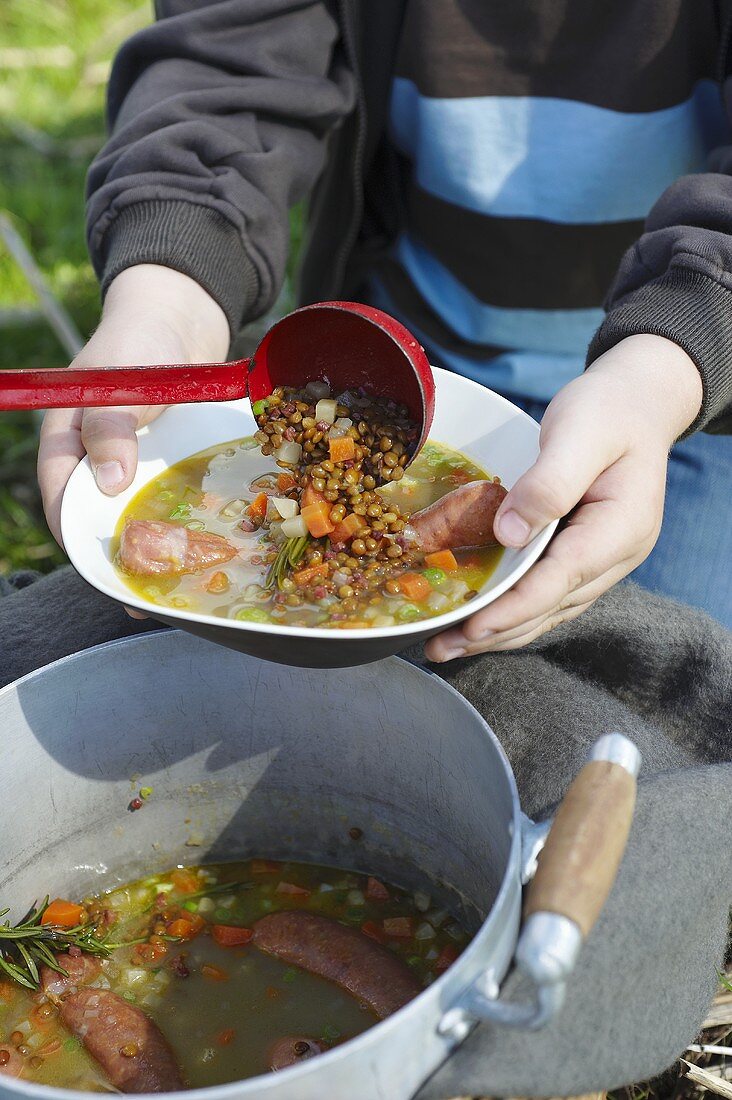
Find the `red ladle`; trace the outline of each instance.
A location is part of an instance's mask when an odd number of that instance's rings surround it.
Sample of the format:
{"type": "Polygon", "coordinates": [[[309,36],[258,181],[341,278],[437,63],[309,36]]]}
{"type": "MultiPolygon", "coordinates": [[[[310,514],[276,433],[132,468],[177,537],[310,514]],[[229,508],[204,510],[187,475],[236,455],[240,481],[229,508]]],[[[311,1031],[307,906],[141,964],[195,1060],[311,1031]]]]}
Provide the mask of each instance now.
{"type": "Polygon", "coordinates": [[[144,404],[160,405],[237,400],[247,396],[254,402],[268,396],[277,385],[300,387],[314,380],[327,380],[334,395],[363,387],[372,395],[388,397],[406,406],[420,430],[415,454],[427,439],[434,413],[434,381],[427,357],[416,339],[398,321],[376,308],[351,302],[328,302],[305,306],[285,316],[267,332],[251,358],[226,363],[55,369],[0,370],[0,410],[71,408],[144,404]]]}

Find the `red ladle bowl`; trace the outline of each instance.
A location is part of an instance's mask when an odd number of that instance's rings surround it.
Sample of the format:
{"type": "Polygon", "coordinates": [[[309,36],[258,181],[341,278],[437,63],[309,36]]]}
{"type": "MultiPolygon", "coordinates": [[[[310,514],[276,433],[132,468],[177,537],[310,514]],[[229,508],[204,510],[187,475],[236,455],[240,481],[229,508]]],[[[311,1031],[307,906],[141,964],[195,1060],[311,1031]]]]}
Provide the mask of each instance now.
{"type": "Polygon", "coordinates": [[[247,396],[254,402],[270,395],[277,385],[301,387],[313,380],[326,380],[334,395],[363,387],[372,395],[390,398],[406,406],[420,431],[414,455],[426,441],[433,420],[435,387],[431,367],[420,344],[402,324],[376,308],[352,302],[327,302],[305,306],[283,317],[267,332],[251,358],[222,363],[204,364],[107,367],[38,370],[30,369],[0,371],[0,410],[71,408],[148,404],[159,405],[237,400],[247,396]]]}

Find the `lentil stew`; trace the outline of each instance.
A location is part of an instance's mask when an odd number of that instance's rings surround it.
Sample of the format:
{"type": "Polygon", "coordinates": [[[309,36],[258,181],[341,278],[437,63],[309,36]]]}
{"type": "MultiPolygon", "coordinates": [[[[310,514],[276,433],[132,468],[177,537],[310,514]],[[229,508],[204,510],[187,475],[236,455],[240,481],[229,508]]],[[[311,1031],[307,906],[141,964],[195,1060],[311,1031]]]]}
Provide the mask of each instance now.
{"type": "Polygon", "coordinates": [[[366,875],[318,865],[254,859],[245,862],[177,868],[83,900],[80,906],[55,900],[43,916],[88,927],[107,950],[97,958],[72,947],[56,957],[67,976],[43,966],[36,992],[7,979],[0,982],[0,1072],[43,1084],[92,1091],[166,1091],[215,1085],[283,1068],[337,1046],[370,1027],[417,994],[453,962],[469,939],[460,924],[424,892],[411,893],[366,875]]]}
{"type": "Polygon", "coordinates": [[[252,407],[259,427],[254,436],[204,451],[172,466],[140,491],[125,510],[116,533],[116,563],[125,583],[148,603],[243,621],[334,629],[390,627],[443,614],[477,595],[495,568],[503,551],[492,537],[492,517],[506,490],[466,456],[431,440],[410,463],[415,431],[402,407],[359,393],[330,398],[326,384],[316,381],[301,391],[281,389],[252,407]],[[433,520],[436,503],[466,497],[463,509],[433,520]]]}

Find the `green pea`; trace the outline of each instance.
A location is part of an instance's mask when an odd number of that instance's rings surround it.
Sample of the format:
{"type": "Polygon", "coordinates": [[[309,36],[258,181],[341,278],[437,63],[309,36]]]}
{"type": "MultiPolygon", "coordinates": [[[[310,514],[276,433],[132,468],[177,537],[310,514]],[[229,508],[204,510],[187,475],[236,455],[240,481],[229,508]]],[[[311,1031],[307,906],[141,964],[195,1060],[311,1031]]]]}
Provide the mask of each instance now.
{"type": "Polygon", "coordinates": [[[230,922],[232,915],[230,910],[222,907],[219,907],[214,912],[214,916],[217,921],[226,923],[230,922]]]}
{"type": "Polygon", "coordinates": [[[198,911],[198,903],[194,901],[188,901],[184,903],[183,908],[190,912],[197,913],[198,911]]]}
{"type": "Polygon", "coordinates": [[[446,579],[446,575],[445,571],[439,568],[429,568],[425,570],[423,574],[435,588],[442,585],[446,579]]]}
{"type": "Polygon", "coordinates": [[[263,415],[267,407],[267,403],[266,399],[262,399],[253,403],[252,407],[252,411],[255,416],[259,416],[263,415]]]}
{"type": "Polygon", "coordinates": [[[288,969],[283,976],[283,981],[289,984],[295,981],[297,976],[297,971],[293,969],[288,969]]]}
{"type": "Polygon", "coordinates": [[[234,616],[236,620],[264,623],[271,622],[269,613],[262,608],[254,607],[250,608],[242,608],[237,611],[234,616]]]}

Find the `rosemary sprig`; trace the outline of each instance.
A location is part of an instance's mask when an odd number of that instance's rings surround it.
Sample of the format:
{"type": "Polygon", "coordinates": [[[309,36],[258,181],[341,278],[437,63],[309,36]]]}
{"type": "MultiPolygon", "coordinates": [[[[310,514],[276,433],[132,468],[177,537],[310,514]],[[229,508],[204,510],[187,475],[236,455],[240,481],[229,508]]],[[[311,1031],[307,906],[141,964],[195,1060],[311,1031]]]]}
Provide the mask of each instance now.
{"type": "MultiPolygon", "coordinates": [[[[66,972],[58,963],[54,953],[67,951],[70,946],[75,946],[86,953],[106,958],[113,948],[121,945],[109,943],[95,936],[93,925],[81,925],[68,929],[63,929],[50,925],[42,925],[41,920],[50,902],[48,896],[39,907],[36,902],[15,926],[6,921],[0,925],[0,971],[27,988],[34,990],[39,986],[39,966],[44,965],[65,976],[66,972]]],[[[0,910],[0,918],[5,917],[9,910],[0,910]]]]}
{"type": "Polygon", "coordinates": [[[288,568],[293,568],[299,563],[303,556],[311,537],[307,535],[299,538],[287,539],[282,545],[275,559],[268,570],[265,581],[265,588],[270,589],[276,587],[280,590],[288,568]]]}

